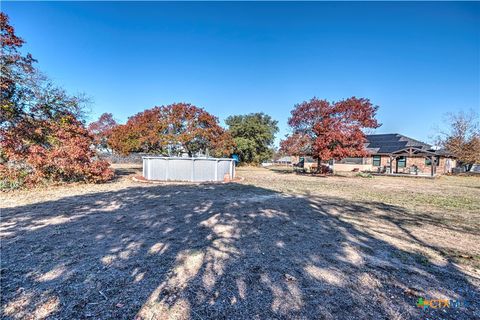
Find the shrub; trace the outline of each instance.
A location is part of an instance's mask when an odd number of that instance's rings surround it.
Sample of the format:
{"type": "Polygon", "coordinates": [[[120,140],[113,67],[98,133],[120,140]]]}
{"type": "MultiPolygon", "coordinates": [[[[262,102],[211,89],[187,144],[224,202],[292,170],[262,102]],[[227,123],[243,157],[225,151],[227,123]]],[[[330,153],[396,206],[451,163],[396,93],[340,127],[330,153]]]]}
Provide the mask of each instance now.
{"type": "Polygon", "coordinates": [[[365,172],[361,172],[356,175],[357,177],[368,178],[372,178],[374,177],[371,173],[365,172]]]}
{"type": "Polygon", "coordinates": [[[17,170],[10,168],[5,165],[0,165],[0,190],[4,191],[8,191],[17,189],[21,188],[25,185],[28,178],[28,172],[25,170],[17,170]]]}
{"type": "Polygon", "coordinates": [[[70,182],[79,181],[96,183],[107,181],[113,177],[113,172],[109,167],[109,162],[95,159],[95,152],[92,146],[93,138],[79,121],[75,119],[73,115],[65,115],[57,120],[31,121],[27,124],[23,123],[3,132],[3,138],[0,142],[2,149],[8,160],[7,165],[2,165],[1,176],[3,189],[9,189],[32,186],[42,182],[70,182]]]}

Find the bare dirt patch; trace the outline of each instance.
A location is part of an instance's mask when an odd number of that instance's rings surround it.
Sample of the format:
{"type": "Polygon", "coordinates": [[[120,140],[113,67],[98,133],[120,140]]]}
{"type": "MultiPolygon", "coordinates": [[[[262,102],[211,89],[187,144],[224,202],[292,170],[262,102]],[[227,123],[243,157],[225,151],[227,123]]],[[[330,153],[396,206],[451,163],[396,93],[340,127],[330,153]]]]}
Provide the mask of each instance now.
{"type": "Polygon", "coordinates": [[[67,318],[180,319],[235,318],[250,319],[279,318],[370,319],[475,319],[480,317],[480,277],[479,180],[469,177],[428,180],[394,178],[312,177],[252,168],[237,170],[246,179],[242,183],[189,185],[185,184],[149,185],[132,181],[129,177],[138,173],[139,168],[117,167],[121,175],[110,184],[66,186],[1,195],[1,254],[2,318],[67,318]],[[468,301],[468,307],[423,310],[416,307],[417,297],[468,301]]]}

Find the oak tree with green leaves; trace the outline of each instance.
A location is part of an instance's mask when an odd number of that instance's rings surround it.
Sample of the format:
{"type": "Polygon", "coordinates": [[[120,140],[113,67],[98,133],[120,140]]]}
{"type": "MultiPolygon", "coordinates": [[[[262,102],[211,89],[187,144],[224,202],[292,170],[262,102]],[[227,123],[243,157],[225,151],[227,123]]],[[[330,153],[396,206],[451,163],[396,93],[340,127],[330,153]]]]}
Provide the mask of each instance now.
{"type": "Polygon", "coordinates": [[[236,115],[228,117],[225,121],[229,128],[229,131],[236,144],[235,151],[239,156],[241,161],[246,163],[257,164],[270,159],[273,154],[273,146],[275,135],[278,131],[277,121],[272,119],[270,116],[263,113],[252,113],[245,115],[236,115]]]}

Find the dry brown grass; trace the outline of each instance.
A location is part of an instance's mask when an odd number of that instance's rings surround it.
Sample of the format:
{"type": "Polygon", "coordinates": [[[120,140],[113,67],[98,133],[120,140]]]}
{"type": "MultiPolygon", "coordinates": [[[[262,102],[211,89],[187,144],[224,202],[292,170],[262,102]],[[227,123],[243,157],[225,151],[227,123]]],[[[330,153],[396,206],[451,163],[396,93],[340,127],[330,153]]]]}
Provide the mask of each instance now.
{"type": "Polygon", "coordinates": [[[255,168],[239,168],[238,173],[246,179],[236,184],[169,184],[151,185],[133,182],[130,178],[140,167],[117,166],[119,177],[112,183],[100,185],[69,185],[1,195],[2,285],[2,318],[78,318],[171,319],[244,318],[406,319],[410,318],[475,319],[480,317],[480,179],[471,177],[443,177],[435,180],[382,177],[370,179],[358,177],[315,177],[255,168]],[[414,303],[420,297],[458,299],[471,303],[469,307],[443,310],[420,310],[414,303]]]}

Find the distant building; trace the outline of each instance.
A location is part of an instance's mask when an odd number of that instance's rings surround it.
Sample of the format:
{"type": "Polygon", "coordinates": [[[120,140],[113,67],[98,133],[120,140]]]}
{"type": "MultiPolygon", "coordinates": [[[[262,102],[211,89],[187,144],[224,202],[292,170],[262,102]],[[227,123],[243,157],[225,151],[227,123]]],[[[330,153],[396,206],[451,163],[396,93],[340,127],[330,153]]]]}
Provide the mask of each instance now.
{"type": "Polygon", "coordinates": [[[284,156],[276,160],[272,160],[264,162],[262,164],[263,167],[267,167],[276,165],[291,166],[293,157],[289,156],[284,156]]]}
{"type": "MultiPolygon", "coordinates": [[[[365,146],[370,155],[366,157],[350,158],[345,158],[339,161],[329,161],[330,167],[335,171],[366,171],[390,174],[437,175],[451,172],[456,165],[456,159],[444,150],[439,150],[428,144],[405,136],[400,134],[375,134],[366,136],[367,140],[365,146]]],[[[310,157],[304,157],[305,161],[305,168],[309,168],[316,167],[316,161],[310,157]]],[[[293,162],[299,162],[300,158],[296,157],[293,162]]]]}
{"type": "Polygon", "coordinates": [[[357,168],[361,171],[370,171],[382,173],[412,174],[425,175],[431,175],[449,173],[456,165],[456,160],[444,150],[439,150],[428,144],[405,136],[400,134],[375,134],[366,136],[367,140],[366,147],[371,156],[360,158],[347,158],[333,162],[333,169],[339,171],[351,171],[357,168]]]}
{"type": "Polygon", "coordinates": [[[279,159],[274,161],[275,164],[281,164],[288,165],[292,164],[292,157],[289,156],[285,156],[280,158],[279,159]]]}

